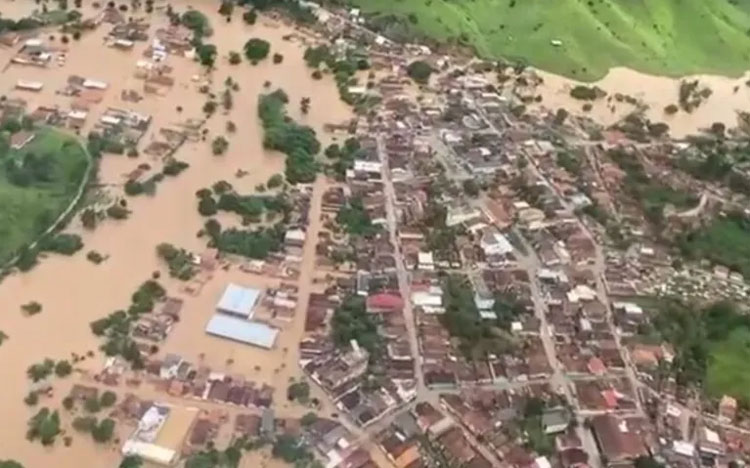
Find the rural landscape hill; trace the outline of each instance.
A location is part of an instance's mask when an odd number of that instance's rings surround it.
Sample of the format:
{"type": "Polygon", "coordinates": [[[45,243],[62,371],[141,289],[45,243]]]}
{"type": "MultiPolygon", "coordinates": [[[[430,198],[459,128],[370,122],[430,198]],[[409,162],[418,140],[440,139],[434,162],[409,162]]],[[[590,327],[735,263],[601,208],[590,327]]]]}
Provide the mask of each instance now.
{"type": "Polygon", "coordinates": [[[610,67],[624,66],[648,73],[674,76],[697,73],[739,75],[747,69],[750,62],[750,1],[744,0],[353,0],[365,13],[374,15],[383,32],[402,33],[407,30],[436,39],[458,42],[471,46],[483,57],[519,59],[542,69],[583,80],[600,79],[610,67]]]}

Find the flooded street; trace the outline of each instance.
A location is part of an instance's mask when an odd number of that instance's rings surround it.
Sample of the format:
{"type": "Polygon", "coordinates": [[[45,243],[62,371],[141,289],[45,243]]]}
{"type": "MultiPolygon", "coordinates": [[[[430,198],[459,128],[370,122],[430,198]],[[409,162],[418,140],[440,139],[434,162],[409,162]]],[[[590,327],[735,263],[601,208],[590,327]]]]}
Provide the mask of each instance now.
{"type": "MultiPolygon", "coordinates": [[[[0,301],[3,311],[0,329],[9,336],[0,349],[0,362],[6,384],[0,406],[6,422],[0,427],[1,457],[16,459],[28,467],[80,468],[82,459],[97,460],[93,467],[115,466],[120,458],[117,449],[96,447],[89,437],[76,435],[69,449],[58,443],[51,450],[25,441],[26,421],[38,408],[28,408],[22,401],[30,388],[25,369],[44,358],[61,359],[98,349],[100,342],[90,331],[89,323],[127,305],[136,287],[160,267],[154,251],[161,241],[199,252],[204,249],[206,240],[195,236],[205,221],[197,212],[195,192],[223,179],[232,183],[239,193],[251,193],[257,184],[266,182],[271,175],[283,172],[284,155],[262,150],[262,131],[256,117],[256,103],[266,81],[284,89],[290,97],[289,112],[294,118],[315,128],[324,143],[327,139],[322,130],[324,123],[340,123],[351,115],[340,99],[332,79],[313,80],[302,59],[304,47],[281,38],[293,30],[261,20],[255,26],[244,25],[238,13],[229,25],[211,9],[204,10],[216,30],[210,40],[219,50],[211,89],[219,94],[228,75],[239,84],[232,111],[226,116],[221,109],[207,122],[208,142],[185,144],[174,156],[191,164],[188,170],[159,184],[155,196],[127,198],[131,216],[125,221],[105,220],[93,232],[81,231],[76,220],[70,229],[82,234],[85,248],[73,257],[50,255],[29,273],[12,275],[0,283],[0,301]],[[270,58],[255,67],[245,61],[232,67],[225,58],[230,50],[241,51],[245,41],[254,35],[270,41],[274,52],[284,54],[283,64],[273,65],[270,58]],[[229,138],[229,150],[221,157],[211,155],[210,140],[222,134],[228,119],[234,122],[239,130],[229,138]],[[19,306],[33,300],[43,304],[43,312],[30,318],[23,315],[19,306]],[[84,254],[91,249],[110,257],[103,264],[93,265],[84,254]],[[297,104],[303,96],[313,98],[309,114],[301,118],[297,104]],[[239,168],[250,174],[240,179],[234,176],[239,168]]],[[[175,86],[163,97],[148,95],[137,104],[120,100],[122,89],[142,89],[143,84],[132,75],[146,45],[138,42],[134,51],[124,52],[102,46],[103,39],[111,26],[105,24],[76,42],[70,42],[65,66],[42,69],[12,65],[0,77],[0,89],[10,97],[21,97],[29,101],[29,111],[39,105],[69,107],[70,98],[55,94],[73,74],[109,83],[104,100],[90,109],[87,124],[89,128],[109,105],[151,115],[154,121],[138,147],[146,147],[160,127],[199,116],[205,100],[190,77],[203,73],[201,66],[185,58],[170,56],[166,61],[174,70],[175,86]],[[12,90],[18,79],[42,81],[45,87],[39,94],[12,90]]],[[[184,297],[183,319],[161,346],[163,352],[174,352],[196,361],[201,353],[206,364],[276,386],[275,401],[284,403],[288,378],[300,375],[294,351],[303,327],[303,313],[311,271],[303,271],[296,320],[280,334],[277,350],[268,352],[207,336],[203,330],[225,285],[231,281],[250,286],[263,287],[276,282],[237,271],[217,271],[198,297],[184,297]],[[235,361],[227,370],[227,359],[235,361]]],[[[151,158],[143,154],[138,158],[105,154],[100,164],[99,182],[106,185],[122,185],[125,175],[151,158]]],[[[31,5],[1,0],[3,16],[13,17],[10,8],[18,8],[21,17],[31,5]]],[[[161,282],[172,295],[180,296],[181,283],[163,276],[161,282]]],[[[79,366],[98,371],[103,363],[98,355],[79,366]]],[[[55,401],[63,396],[70,383],[57,380],[55,401]]],[[[312,243],[307,244],[304,268],[312,269],[312,243]]],[[[0,61],[7,63],[14,51],[0,48],[0,61]]],[[[42,398],[39,406],[59,407],[59,402],[42,398]]],[[[314,194],[318,201],[324,185],[321,178],[314,194]]],[[[172,2],[179,12],[187,2],[172,2]]],[[[167,18],[154,14],[154,20],[163,23],[167,18]]],[[[315,209],[310,218],[316,220],[315,209]]]]}

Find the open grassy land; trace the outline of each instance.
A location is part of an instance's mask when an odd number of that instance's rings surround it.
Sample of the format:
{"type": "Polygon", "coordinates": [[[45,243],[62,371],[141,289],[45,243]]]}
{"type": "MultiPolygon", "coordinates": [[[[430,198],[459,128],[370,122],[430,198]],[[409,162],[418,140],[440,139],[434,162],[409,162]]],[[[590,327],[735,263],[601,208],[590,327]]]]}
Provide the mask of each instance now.
{"type": "Polygon", "coordinates": [[[717,397],[727,394],[742,398],[750,402],[750,331],[746,328],[738,328],[722,341],[715,344],[711,350],[706,379],[706,390],[708,394],[717,397]]]}
{"type": "Polygon", "coordinates": [[[707,227],[689,234],[679,241],[679,246],[686,255],[693,259],[707,259],[713,262],[723,265],[740,272],[746,277],[750,277],[750,221],[746,220],[741,214],[731,214],[726,217],[716,219],[707,227]]]}
{"type": "Polygon", "coordinates": [[[404,25],[433,39],[461,41],[474,47],[480,55],[490,58],[522,59],[538,68],[583,80],[602,78],[610,67],[625,66],[649,73],[675,76],[696,73],[738,75],[747,70],[750,62],[750,3],[745,0],[350,0],[366,13],[374,13],[383,32],[404,33],[404,25]],[[403,20],[399,26],[382,19],[390,14],[403,20]],[[557,39],[563,43],[558,48],[550,43],[557,39]]]}
{"type": "Polygon", "coordinates": [[[87,162],[87,155],[84,149],[76,139],[51,129],[38,130],[35,139],[18,151],[11,149],[0,152],[0,263],[6,261],[21,246],[32,241],[52,224],[72,201],[86,172],[87,162]]]}

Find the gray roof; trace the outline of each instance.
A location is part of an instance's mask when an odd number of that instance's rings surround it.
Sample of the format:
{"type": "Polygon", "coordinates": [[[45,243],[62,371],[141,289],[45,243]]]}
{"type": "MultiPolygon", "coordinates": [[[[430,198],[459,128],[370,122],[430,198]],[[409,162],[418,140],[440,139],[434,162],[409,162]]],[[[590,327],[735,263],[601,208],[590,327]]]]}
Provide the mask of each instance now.
{"type": "Polygon", "coordinates": [[[216,313],[210,320],[205,329],[206,333],[237,341],[242,343],[249,344],[269,349],[273,346],[280,330],[258,322],[253,322],[240,318],[220,313],[216,313]]]}
{"type": "Polygon", "coordinates": [[[216,307],[218,311],[239,315],[246,317],[250,317],[257,302],[261,294],[260,290],[253,288],[247,288],[231,283],[226,288],[221,298],[216,307]]]}

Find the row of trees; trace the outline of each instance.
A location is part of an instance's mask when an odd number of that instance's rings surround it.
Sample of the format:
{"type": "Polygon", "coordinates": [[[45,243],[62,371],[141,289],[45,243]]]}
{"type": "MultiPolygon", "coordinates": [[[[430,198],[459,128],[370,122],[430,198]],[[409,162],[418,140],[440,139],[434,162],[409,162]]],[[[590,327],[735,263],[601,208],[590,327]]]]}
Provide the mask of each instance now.
{"type": "Polygon", "coordinates": [[[168,243],[160,243],[156,248],[156,252],[158,257],[168,264],[169,271],[171,276],[184,281],[190,280],[197,272],[193,263],[193,259],[191,253],[184,249],[180,248],[168,243]]]}

